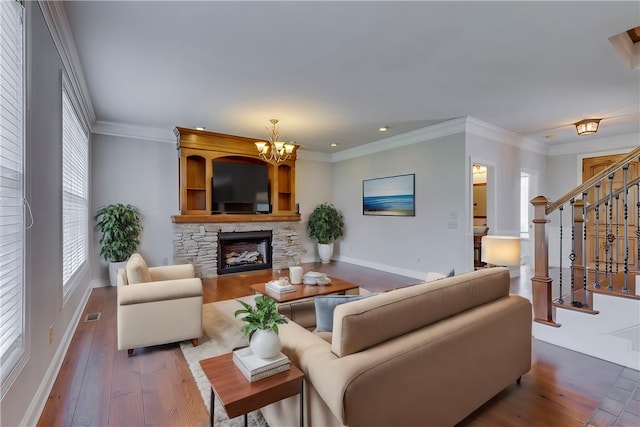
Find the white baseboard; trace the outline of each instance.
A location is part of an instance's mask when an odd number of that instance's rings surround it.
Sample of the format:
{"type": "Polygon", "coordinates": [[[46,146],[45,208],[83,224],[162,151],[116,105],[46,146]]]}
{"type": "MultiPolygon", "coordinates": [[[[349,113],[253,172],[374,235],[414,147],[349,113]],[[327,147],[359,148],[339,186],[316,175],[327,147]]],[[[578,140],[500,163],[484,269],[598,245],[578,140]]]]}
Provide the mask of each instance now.
{"type": "Polygon", "coordinates": [[[25,426],[35,426],[38,422],[63,362],[80,319],[88,301],[92,289],[89,285],[86,289],[61,339],[60,343],[38,388],[32,400],[20,425],[25,426]]]}
{"type": "Polygon", "coordinates": [[[342,256],[336,256],[336,260],[365,267],[383,271],[391,273],[410,277],[415,278],[421,280],[425,279],[427,273],[421,271],[417,271],[399,268],[386,265],[382,264],[365,261],[359,259],[342,256]]]}

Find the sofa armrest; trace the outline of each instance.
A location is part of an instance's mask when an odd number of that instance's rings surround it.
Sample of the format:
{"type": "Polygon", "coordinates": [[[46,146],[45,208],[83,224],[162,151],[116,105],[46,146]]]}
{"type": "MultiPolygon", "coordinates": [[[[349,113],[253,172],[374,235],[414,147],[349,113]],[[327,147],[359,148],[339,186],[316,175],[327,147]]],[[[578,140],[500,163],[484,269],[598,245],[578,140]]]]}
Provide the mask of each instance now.
{"type": "Polygon", "coordinates": [[[179,264],[177,265],[173,265],[150,267],[149,270],[152,280],[153,281],[160,281],[169,280],[190,278],[194,278],[195,276],[194,266],[191,264],[179,264]]]}
{"type": "Polygon", "coordinates": [[[126,305],[178,299],[194,297],[202,297],[202,281],[198,278],[188,278],[184,279],[168,280],[162,281],[136,284],[118,287],[118,305],[126,305]]]}

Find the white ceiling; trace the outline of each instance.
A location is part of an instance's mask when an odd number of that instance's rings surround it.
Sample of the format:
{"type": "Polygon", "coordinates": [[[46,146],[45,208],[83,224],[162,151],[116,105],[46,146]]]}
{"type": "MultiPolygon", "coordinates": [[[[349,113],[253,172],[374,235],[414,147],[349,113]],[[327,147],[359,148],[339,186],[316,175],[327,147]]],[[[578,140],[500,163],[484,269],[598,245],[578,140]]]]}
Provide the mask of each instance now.
{"type": "Polygon", "coordinates": [[[551,145],[583,140],[589,136],[577,137],[573,123],[585,118],[603,118],[597,138],[640,133],[640,71],[629,70],[610,44],[609,37],[640,25],[640,2],[583,1],[555,2],[351,2],[87,1],[64,2],[97,120],[160,128],[207,126],[207,130],[264,139],[269,118],[279,118],[283,140],[293,140],[307,149],[325,152],[345,149],[466,115],[551,145]],[[390,127],[386,134],[376,131],[382,124],[390,127]],[[543,138],[548,134],[557,135],[552,141],[543,138]],[[340,144],[335,150],[328,146],[333,142],[340,144]]]}

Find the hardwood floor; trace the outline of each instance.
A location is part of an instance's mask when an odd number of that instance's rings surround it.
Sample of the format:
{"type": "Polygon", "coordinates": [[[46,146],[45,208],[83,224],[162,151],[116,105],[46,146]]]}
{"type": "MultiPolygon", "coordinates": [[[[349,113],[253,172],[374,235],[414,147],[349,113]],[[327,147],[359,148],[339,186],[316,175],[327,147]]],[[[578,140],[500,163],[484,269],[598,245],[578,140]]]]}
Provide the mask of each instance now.
{"type": "MultiPolygon", "coordinates": [[[[133,357],[127,357],[127,352],[116,350],[116,288],[94,288],[83,314],[101,312],[100,320],[79,323],[64,361],[37,426],[63,426],[74,425],[119,427],[124,426],[208,426],[209,415],[184,358],[177,343],[136,350],[133,357]]],[[[522,378],[521,385],[513,384],[493,398],[462,422],[459,426],[583,426],[623,371],[623,367],[562,348],[534,340],[532,370],[522,378]]],[[[359,284],[369,290],[377,292],[418,283],[414,279],[343,263],[333,262],[327,265],[306,263],[305,270],[320,271],[359,284]]],[[[270,271],[241,273],[203,281],[205,303],[250,295],[248,285],[278,276],[278,272],[270,271]]],[[[526,276],[512,280],[511,292],[530,295],[530,285],[526,276]]]]}

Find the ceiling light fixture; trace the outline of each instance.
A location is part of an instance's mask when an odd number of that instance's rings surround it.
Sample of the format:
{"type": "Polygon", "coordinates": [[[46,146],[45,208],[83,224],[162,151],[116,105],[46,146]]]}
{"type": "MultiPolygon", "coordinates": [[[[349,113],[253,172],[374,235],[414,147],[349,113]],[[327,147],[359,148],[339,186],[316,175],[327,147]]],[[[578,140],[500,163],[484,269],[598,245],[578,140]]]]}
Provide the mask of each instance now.
{"type": "Polygon", "coordinates": [[[280,134],[279,129],[276,125],[280,121],[276,119],[269,119],[272,126],[271,128],[267,127],[266,128],[269,138],[269,142],[261,141],[255,142],[260,157],[267,162],[274,161],[277,163],[285,161],[290,158],[297,148],[299,146],[291,142],[284,142],[280,141],[280,134]]]}
{"type": "Polygon", "coordinates": [[[330,146],[332,147],[336,147],[339,145],[336,143],[331,143],[330,146]]]}
{"type": "Polygon", "coordinates": [[[592,134],[597,132],[600,120],[602,119],[586,119],[575,123],[577,133],[579,136],[592,134]]]}
{"type": "Polygon", "coordinates": [[[378,130],[381,132],[385,132],[388,131],[388,127],[384,126],[380,126],[378,130]]]}

